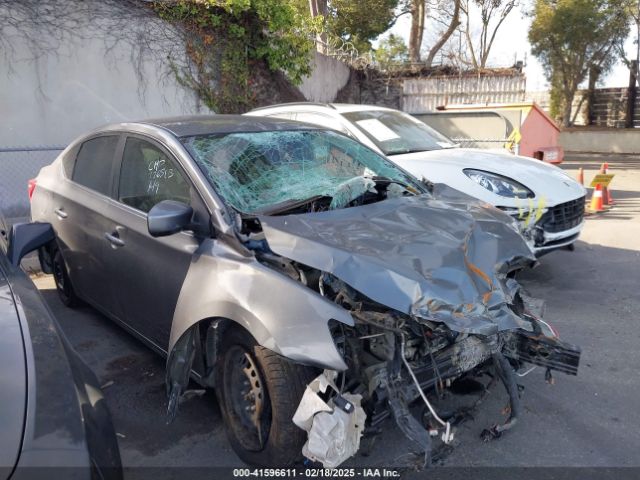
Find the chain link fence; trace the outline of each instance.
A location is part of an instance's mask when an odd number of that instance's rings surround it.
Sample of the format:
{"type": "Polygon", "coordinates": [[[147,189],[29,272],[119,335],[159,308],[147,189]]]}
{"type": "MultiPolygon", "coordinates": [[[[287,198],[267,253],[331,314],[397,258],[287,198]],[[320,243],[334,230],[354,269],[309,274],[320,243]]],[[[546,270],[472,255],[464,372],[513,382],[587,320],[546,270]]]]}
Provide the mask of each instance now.
{"type": "Polygon", "coordinates": [[[450,139],[460,147],[465,148],[496,149],[505,148],[506,150],[510,146],[512,151],[517,154],[519,150],[519,146],[517,142],[513,142],[510,138],[479,138],[455,137],[450,139]]]}
{"type": "Polygon", "coordinates": [[[65,147],[59,146],[37,146],[33,147],[0,147],[0,213],[11,223],[28,220],[30,213],[30,209],[27,186],[29,179],[35,178],[41,168],[51,163],[65,147]]]}

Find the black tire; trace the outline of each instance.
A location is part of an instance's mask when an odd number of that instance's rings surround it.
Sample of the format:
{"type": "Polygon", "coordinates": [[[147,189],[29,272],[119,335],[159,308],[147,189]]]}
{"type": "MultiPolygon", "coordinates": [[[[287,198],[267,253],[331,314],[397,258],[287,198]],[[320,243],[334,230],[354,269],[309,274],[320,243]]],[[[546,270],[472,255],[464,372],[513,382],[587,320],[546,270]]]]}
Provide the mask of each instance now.
{"type": "Polygon", "coordinates": [[[53,257],[52,267],[54,280],[55,282],[57,292],[62,303],[69,308],[77,307],[81,303],[74,290],[68,275],[66,266],[60,250],[56,250],[53,257]]]}
{"type": "Polygon", "coordinates": [[[301,450],[306,438],[306,432],[295,425],[292,419],[307,385],[320,371],[297,364],[264,347],[258,346],[253,338],[246,332],[238,328],[234,328],[226,332],[223,346],[218,365],[218,380],[216,392],[230,443],[237,455],[245,462],[251,465],[261,466],[282,467],[291,465],[302,457],[301,450]],[[255,399],[246,397],[251,394],[261,393],[262,408],[259,421],[252,422],[246,417],[253,414],[245,408],[252,403],[257,410],[255,399]],[[261,385],[255,391],[251,388],[255,383],[248,387],[246,380],[250,378],[255,379],[261,385]],[[255,372],[255,376],[250,375],[247,371],[255,372]],[[256,423],[262,428],[257,428],[256,423]]]}

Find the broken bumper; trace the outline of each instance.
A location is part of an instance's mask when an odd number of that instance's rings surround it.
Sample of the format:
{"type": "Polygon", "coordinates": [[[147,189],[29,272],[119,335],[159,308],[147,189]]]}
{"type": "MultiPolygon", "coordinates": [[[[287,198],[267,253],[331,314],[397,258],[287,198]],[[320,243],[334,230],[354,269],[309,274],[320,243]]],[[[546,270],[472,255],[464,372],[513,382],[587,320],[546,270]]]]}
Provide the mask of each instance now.
{"type": "MultiPolygon", "coordinates": [[[[413,369],[422,390],[426,391],[434,387],[438,381],[444,381],[454,379],[488,361],[495,352],[500,352],[506,357],[516,362],[524,362],[554,370],[570,375],[577,375],[581,352],[579,347],[569,343],[561,341],[556,337],[535,334],[522,330],[507,332],[482,339],[476,336],[471,336],[434,355],[433,361],[413,369]]],[[[412,398],[417,398],[417,392],[412,398]]]]}
{"type": "Polygon", "coordinates": [[[429,464],[432,439],[442,429],[442,440],[447,444],[453,440],[454,434],[449,421],[438,416],[427,399],[426,392],[438,387],[442,388],[453,380],[471,372],[480,373],[493,366],[494,377],[502,382],[509,396],[509,418],[505,423],[486,428],[480,436],[486,441],[499,437],[506,431],[515,426],[522,411],[516,372],[525,362],[546,368],[546,379],[551,382],[553,370],[576,376],[580,359],[580,348],[558,339],[546,323],[532,318],[534,327],[534,333],[523,330],[505,331],[489,336],[471,335],[435,354],[422,365],[410,364],[404,359],[405,372],[397,361],[391,361],[385,370],[386,378],[379,383],[388,408],[383,411],[367,416],[360,406],[361,396],[342,393],[337,395],[336,400],[346,400],[350,408],[345,411],[333,399],[326,403],[318,396],[318,392],[324,392],[329,388],[321,383],[331,385],[338,392],[332,380],[327,381],[327,371],[311,383],[294,418],[294,423],[308,432],[308,440],[303,450],[306,457],[322,463],[326,467],[335,467],[357,451],[365,417],[369,428],[374,428],[391,414],[400,429],[424,455],[424,465],[429,464]],[[431,412],[431,423],[426,420],[420,421],[410,413],[409,405],[421,398],[431,412]]]}
{"type": "Polygon", "coordinates": [[[536,256],[539,257],[554,250],[566,247],[572,244],[577,240],[585,222],[582,220],[580,224],[577,226],[565,231],[554,233],[542,230],[543,240],[542,245],[534,245],[533,249],[536,256]]]}

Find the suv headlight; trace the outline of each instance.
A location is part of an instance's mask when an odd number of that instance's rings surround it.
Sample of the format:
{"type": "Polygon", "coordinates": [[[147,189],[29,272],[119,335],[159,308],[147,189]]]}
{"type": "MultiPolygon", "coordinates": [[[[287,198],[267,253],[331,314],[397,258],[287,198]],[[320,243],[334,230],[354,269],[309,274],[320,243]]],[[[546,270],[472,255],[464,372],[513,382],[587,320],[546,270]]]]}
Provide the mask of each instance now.
{"type": "Polygon", "coordinates": [[[463,172],[470,178],[483,187],[495,194],[503,197],[524,199],[527,198],[532,198],[536,195],[529,189],[515,180],[499,175],[480,170],[470,169],[464,169],[463,172]]]}

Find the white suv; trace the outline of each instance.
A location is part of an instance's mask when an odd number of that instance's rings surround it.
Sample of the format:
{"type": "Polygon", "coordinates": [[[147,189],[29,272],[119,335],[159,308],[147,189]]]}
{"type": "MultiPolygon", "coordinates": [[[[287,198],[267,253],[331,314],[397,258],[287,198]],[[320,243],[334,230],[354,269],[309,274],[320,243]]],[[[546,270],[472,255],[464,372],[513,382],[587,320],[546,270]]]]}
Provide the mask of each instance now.
{"type": "Polygon", "coordinates": [[[561,169],[531,158],[477,149],[460,148],[445,136],[411,116],[397,110],[369,105],[327,104],[303,102],[277,105],[253,110],[246,115],[286,118],[332,128],[358,140],[388,158],[414,175],[434,183],[442,183],[498,207],[518,219],[523,234],[538,256],[561,247],[572,247],[584,225],[585,189],[561,169]]]}

